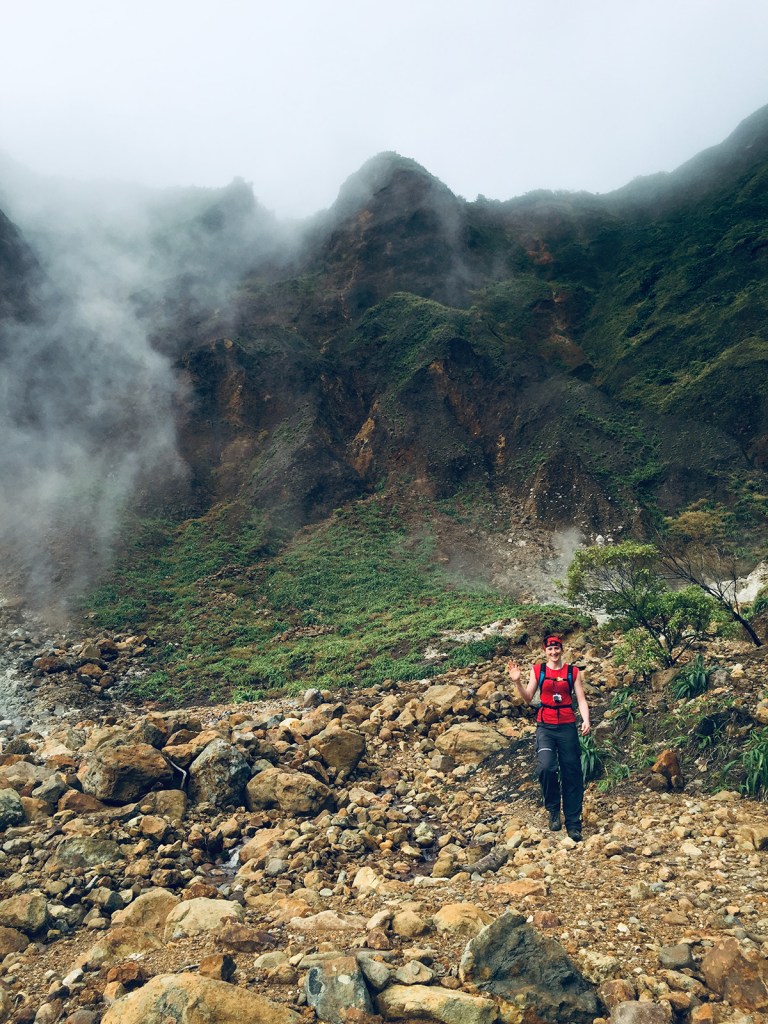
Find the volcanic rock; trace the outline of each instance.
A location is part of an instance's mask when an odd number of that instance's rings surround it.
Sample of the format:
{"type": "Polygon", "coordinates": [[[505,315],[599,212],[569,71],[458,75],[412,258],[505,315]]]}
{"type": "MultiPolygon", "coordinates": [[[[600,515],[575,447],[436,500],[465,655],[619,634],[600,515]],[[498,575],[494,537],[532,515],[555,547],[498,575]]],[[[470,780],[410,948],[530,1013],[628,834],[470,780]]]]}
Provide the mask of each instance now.
{"type": "Polygon", "coordinates": [[[311,966],[306,976],[305,989],[308,1005],[314,1009],[319,1019],[334,1024],[348,1024],[348,1009],[354,1008],[369,1014],[373,1008],[363,972],[353,956],[344,956],[311,966]]]}
{"type": "Polygon", "coordinates": [[[595,988],[584,978],[556,940],[539,935],[520,914],[508,911],[469,941],[461,961],[460,972],[462,979],[473,983],[481,990],[528,1007],[543,1019],[556,1024],[590,1024],[599,1013],[599,1002],[595,988]]]}
{"type": "Polygon", "coordinates": [[[391,985],[376,997],[376,1009],[387,1020],[405,1020],[424,1019],[441,1022],[441,1024],[493,1024],[497,1019],[497,1006],[492,1000],[476,996],[460,991],[451,991],[444,988],[419,985],[391,985]]]}
{"type": "Polygon", "coordinates": [[[192,763],[189,769],[189,792],[192,799],[198,802],[206,802],[218,807],[241,805],[244,801],[244,787],[251,774],[250,766],[238,749],[221,738],[217,738],[208,744],[202,752],[192,763]]]}

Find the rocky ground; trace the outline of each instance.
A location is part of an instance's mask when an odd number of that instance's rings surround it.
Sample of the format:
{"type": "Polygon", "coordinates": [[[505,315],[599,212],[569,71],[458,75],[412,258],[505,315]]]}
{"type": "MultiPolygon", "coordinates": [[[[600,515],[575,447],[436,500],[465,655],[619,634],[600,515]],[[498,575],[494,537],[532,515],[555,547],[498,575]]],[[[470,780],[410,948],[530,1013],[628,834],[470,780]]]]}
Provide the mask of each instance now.
{"type": "MultiPolygon", "coordinates": [[[[141,672],[148,637],[49,635],[8,606],[4,621],[0,788],[0,1020],[108,1024],[188,1022],[433,1020],[447,1024],[550,1021],[753,1022],[768,1019],[768,824],[764,804],[727,791],[707,796],[709,760],[657,746],[658,761],[606,791],[588,786],[583,843],[548,831],[532,775],[533,720],[508,687],[501,660],[424,682],[281,699],[261,704],[168,711],[132,708],[123,698],[125,678],[141,672]]],[[[713,685],[720,701],[738,708],[739,737],[766,722],[765,655],[732,642],[707,653],[720,667],[713,685]]],[[[574,636],[565,654],[582,665],[599,737],[617,736],[609,697],[621,685],[604,650],[574,636]]],[[[664,677],[642,697],[646,714],[677,711],[664,677]]]]}

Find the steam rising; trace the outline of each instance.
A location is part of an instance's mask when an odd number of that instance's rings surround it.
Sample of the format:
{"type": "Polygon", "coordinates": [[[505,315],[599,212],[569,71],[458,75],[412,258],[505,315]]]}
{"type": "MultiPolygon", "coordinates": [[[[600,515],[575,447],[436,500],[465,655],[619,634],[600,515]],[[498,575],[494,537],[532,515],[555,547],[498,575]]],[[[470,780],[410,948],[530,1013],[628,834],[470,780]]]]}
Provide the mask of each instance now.
{"type": "Polygon", "coordinates": [[[56,612],[93,580],[108,562],[125,509],[151,493],[184,495],[187,473],[177,450],[175,424],[183,396],[168,344],[161,353],[151,339],[164,331],[171,335],[169,318],[215,308],[228,300],[231,287],[261,245],[273,244],[258,219],[251,190],[241,182],[217,192],[177,192],[162,196],[138,189],[92,189],[40,182],[16,173],[5,175],[0,206],[20,230],[39,264],[28,310],[0,323],[0,542],[5,570],[15,570],[15,586],[40,608],[56,612]]]}

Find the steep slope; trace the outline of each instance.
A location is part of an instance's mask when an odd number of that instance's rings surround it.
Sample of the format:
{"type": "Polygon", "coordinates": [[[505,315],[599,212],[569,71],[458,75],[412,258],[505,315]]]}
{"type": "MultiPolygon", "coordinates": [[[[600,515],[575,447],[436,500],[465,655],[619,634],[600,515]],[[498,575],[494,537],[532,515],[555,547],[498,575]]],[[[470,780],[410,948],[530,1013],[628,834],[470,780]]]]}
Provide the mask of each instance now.
{"type": "MultiPolygon", "coordinates": [[[[507,202],[461,200],[417,163],[388,152],[374,158],[345,183],[334,206],[303,225],[278,226],[240,181],[222,190],[184,190],[168,195],[127,196],[111,218],[73,201],[58,235],[54,218],[31,221],[29,237],[51,279],[63,265],[67,273],[55,281],[67,315],[43,346],[31,337],[16,377],[35,385],[25,406],[72,444],[68,463],[21,453],[41,484],[60,486],[39,534],[55,534],[63,506],[78,530],[57,547],[83,552],[81,569],[102,568],[128,503],[146,508],[159,494],[170,519],[153,536],[182,553],[195,533],[204,564],[222,573],[255,551],[254,578],[243,584],[250,600],[269,574],[263,561],[307,524],[318,528],[352,501],[354,518],[375,498],[399,505],[407,528],[423,529],[423,501],[464,523],[458,511],[472,494],[479,518],[452,535],[456,550],[475,550],[470,530],[505,532],[512,517],[579,536],[646,530],[650,522],[702,498],[736,507],[745,533],[764,528],[768,437],[765,382],[767,114],[760,111],[722,144],[673,173],[605,196],[535,193],[507,202]],[[56,368],[57,388],[46,392],[50,368],[56,368]],[[98,558],[82,540],[98,537],[98,558]]],[[[152,613],[163,615],[161,592],[152,583],[152,613]]],[[[7,295],[22,285],[11,259],[7,295]]],[[[55,543],[43,548],[43,563],[57,560],[55,543]]],[[[533,589],[517,583],[516,598],[533,589]]],[[[288,627],[301,610],[290,606],[288,627]]]]}
{"type": "MultiPolygon", "coordinates": [[[[304,246],[279,274],[267,267],[245,278],[238,293],[232,336],[211,338],[209,356],[183,357],[196,389],[209,396],[217,346],[230,346],[220,394],[229,394],[227,380],[251,399],[251,423],[232,450],[238,427],[195,448],[196,422],[185,431],[185,450],[203,479],[214,462],[211,496],[226,498],[228,481],[249,478],[248,498],[258,504],[292,503],[294,514],[317,519],[339,500],[400,480],[415,480],[423,493],[444,495],[469,482],[534,491],[532,507],[554,525],[572,521],[596,531],[634,523],[636,505],[670,510],[703,496],[729,500],[761,464],[765,430],[764,348],[759,332],[764,322],[761,163],[759,146],[743,184],[730,192],[746,146],[742,133],[730,163],[731,142],[696,164],[696,182],[707,181],[706,200],[695,202],[684,186],[692,171],[672,177],[663,203],[643,208],[617,197],[533,195],[508,203],[463,203],[416,163],[387,153],[372,160],[345,184],[334,207],[309,225],[304,246]],[[274,487],[275,471],[291,485],[274,487]],[[556,489],[560,468],[568,486],[556,489]],[[241,466],[233,477],[233,450],[241,466]]],[[[211,422],[227,423],[232,413],[224,398],[211,422]]]]}
{"type": "Polygon", "coordinates": [[[768,423],[768,395],[765,385],[768,309],[768,238],[765,228],[768,208],[768,108],[763,108],[743,123],[724,143],[696,157],[672,174],[633,184],[605,199],[613,217],[601,227],[604,256],[595,250],[592,238],[588,256],[596,274],[594,282],[586,282],[580,266],[574,263],[570,241],[552,243],[552,273],[561,275],[576,288],[588,287],[581,297],[587,310],[575,325],[575,338],[594,369],[594,380],[613,398],[694,421],[711,422],[732,437],[752,463],[765,469],[768,423]]]}

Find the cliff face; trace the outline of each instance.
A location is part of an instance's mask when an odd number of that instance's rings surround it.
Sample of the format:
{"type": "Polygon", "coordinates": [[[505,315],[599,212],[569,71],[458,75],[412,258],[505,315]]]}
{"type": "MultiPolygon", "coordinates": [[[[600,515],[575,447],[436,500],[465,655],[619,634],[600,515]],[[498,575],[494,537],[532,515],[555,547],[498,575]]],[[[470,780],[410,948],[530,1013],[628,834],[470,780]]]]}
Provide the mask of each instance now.
{"type": "MultiPolygon", "coordinates": [[[[446,496],[471,483],[523,494],[531,512],[553,526],[576,522],[593,531],[638,523],[649,507],[670,511],[701,497],[736,501],[747,480],[760,489],[768,453],[765,332],[768,321],[768,115],[763,110],[747,120],[730,139],[672,174],[637,182],[607,197],[537,193],[508,202],[464,202],[417,164],[391,153],[377,156],[345,183],[334,206],[287,236],[256,206],[244,184],[169,205],[151,233],[154,284],[130,298],[154,345],[172,360],[186,398],[176,408],[180,451],[189,467],[197,508],[237,499],[283,513],[295,526],[324,516],[351,498],[402,482],[428,495],[446,496]]],[[[0,313],[7,321],[28,309],[31,258],[17,231],[5,218],[0,221],[0,313]]]]}
{"type": "MultiPolygon", "coordinates": [[[[735,479],[761,475],[767,457],[764,325],[768,322],[764,229],[768,185],[762,117],[756,117],[725,143],[674,174],[606,196],[536,194],[506,203],[465,203],[411,161],[387,154],[374,159],[344,185],[336,205],[309,226],[302,249],[280,276],[267,266],[243,278],[230,338],[210,338],[203,347],[214,353],[229,344],[224,381],[236,381],[249,402],[250,426],[217,441],[192,418],[185,430],[186,453],[216,498],[224,498],[233,480],[248,478],[249,499],[259,504],[291,501],[307,517],[322,515],[348,496],[403,479],[429,494],[447,495],[469,481],[530,492],[530,507],[553,525],[575,521],[593,530],[634,519],[637,506],[657,505],[666,512],[701,497],[734,498],[735,479]],[[553,487],[561,467],[567,467],[568,486],[553,487]]],[[[199,350],[185,362],[197,393],[211,395],[199,350]]],[[[209,422],[233,422],[224,399],[209,422]]]]}

